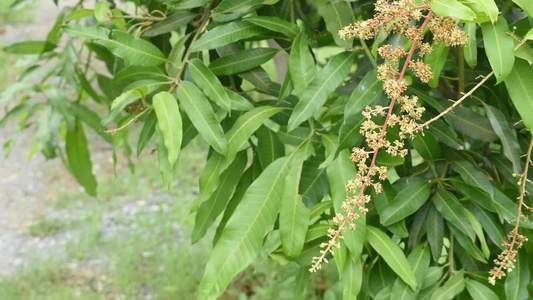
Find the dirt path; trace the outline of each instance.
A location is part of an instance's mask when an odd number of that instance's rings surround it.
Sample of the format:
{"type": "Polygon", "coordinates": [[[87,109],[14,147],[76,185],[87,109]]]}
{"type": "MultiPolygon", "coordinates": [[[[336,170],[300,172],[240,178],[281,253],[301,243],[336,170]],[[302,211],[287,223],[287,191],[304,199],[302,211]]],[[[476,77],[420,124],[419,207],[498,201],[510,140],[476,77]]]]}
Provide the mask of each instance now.
{"type": "MultiPolygon", "coordinates": [[[[27,227],[34,221],[36,217],[44,212],[46,204],[50,202],[58,189],[58,180],[54,180],[54,176],[65,177],[69,176],[58,159],[46,162],[39,152],[30,160],[28,159],[33,145],[33,136],[36,128],[31,128],[20,133],[16,142],[12,147],[10,155],[6,158],[5,148],[0,147],[0,254],[2,258],[0,262],[0,275],[8,274],[21,264],[27,252],[32,251],[44,254],[59,244],[56,239],[32,237],[27,232],[27,227]]],[[[0,36],[0,43],[5,44],[10,44],[17,41],[45,39],[62,7],[76,2],[71,0],[60,0],[60,8],[56,7],[52,0],[40,0],[38,8],[31,12],[34,16],[32,24],[8,25],[4,27],[6,33],[0,36]]],[[[9,139],[15,130],[15,124],[11,123],[0,131],[0,145],[4,145],[9,139]]],[[[0,114],[0,119],[4,114],[3,110],[0,114]]]]}

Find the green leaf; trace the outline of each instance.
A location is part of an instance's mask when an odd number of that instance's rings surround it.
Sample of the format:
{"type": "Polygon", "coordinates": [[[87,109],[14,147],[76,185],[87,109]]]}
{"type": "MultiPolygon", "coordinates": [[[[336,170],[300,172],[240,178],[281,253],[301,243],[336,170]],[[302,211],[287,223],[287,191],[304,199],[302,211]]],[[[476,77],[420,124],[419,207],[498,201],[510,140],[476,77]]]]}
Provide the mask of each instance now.
{"type": "Polygon", "coordinates": [[[153,97],[153,106],[156,113],[158,124],[164,139],[164,143],[168,153],[168,159],[171,169],[174,165],[177,162],[181,148],[182,138],[182,122],[177,101],[169,92],[160,92],[153,97]]]}
{"type": "Polygon", "coordinates": [[[494,244],[502,250],[504,249],[502,244],[504,239],[506,235],[503,227],[497,216],[495,214],[488,212],[484,209],[481,208],[474,204],[469,203],[468,207],[479,221],[482,225],[489,238],[493,241],[494,244]]]}
{"type": "Polygon", "coordinates": [[[315,63],[310,51],[307,39],[304,32],[300,32],[295,38],[293,42],[289,57],[288,68],[291,80],[292,80],[296,93],[300,99],[316,73],[316,68],[315,63]]]}
{"type": "Polygon", "coordinates": [[[464,54],[465,59],[468,65],[473,68],[477,65],[477,47],[476,30],[477,24],[475,23],[465,23],[464,28],[465,34],[466,32],[469,36],[469,40],[467,45],[463,48],[464,54]]]}
{"type": "Polygon", "coordinates": [[[433,51],[429,54],[425,56],[424,61],[427,64],[431,65],[431,70],[434,76],[428,83],[431,87],[435,88],[438,86],[439,82],[440,75],[448,57],[449,49],[443,42],[438,42],[433,45],[433,51]]]}
{"type": "Polygon", "coordinates": [[[505,84],[510,97],[518,112],[522,118],[525,126],[533,133],[533,118],[530,117],[533,115],[533,68],[525,61],[521,59],[516,59],[514,66],[509,76],[505,81],[505,84]]]}
{"type": "Polygon", "coordinates": [[[411,142],[414,147],[417,151],[424,159],[429,160],[435,160],[441,156],[441,149],[437,141],[433,135],[426,131],[423,135],[419,135],[412,140],[411,142]]]}
{"type": "Polygon", "coordinates": [[[76,103],[72,103],[70,106],[73,115],[79,118],[83,122],[93,129],[97,133],[102,137],[109,143],[113,143],[113,137],[104,131],[108,128],[102,125],[100,117],[92,110],[86,106],[81,104],[76,103]]]}
{"type": "Polygon", "coordinates": [[[198,59],[189,60],[189,68],[191,75],[195,82],[202,90],[207,97],[219,106],[227,111],[231,111],[231,102],[223,87],[221,83],[208,67],[203,64],[203,62],[198,59]]]}
{"type": "Polygon", "coordinates": [[[441,255],[443,244],[443,219],[441,214],[437,210],[434,205],[431,205],[428,212],[427,223],[427,236],[433,258],[434,261],[438,261],[441,255]]]}
{"type": "Polygon", "coordinates": [[[395,243],[382,231],[372,226],[367,226],[367,240],[374,249],[385,261],[398,276],[414,290],[417,290],[417,282],[412,269],[410,266],[408,261],[400,247],[395,243]]]}
{"type": "Polygon", "coordinates": [[[353,10],[350,3],[345,1],[312,0],[310,4],[314,6],[319,14],[323,19],[325,23],[327,29],[331,34],[337,45],[344,48],[351,48],[353,41],[341,39],[338,33],[340,29],[341,29],[353,22],[353,10]]]}
{"type": "Polygon", "coordinates": [[[191,211],[193,212],[197,210],[200,203],[205,200],[209,198],[219,185],[220,180],[220,176],[219,176],[222,172],[227,167],[227,163],[225,157],[217,152],[213,152],[207,161],[205,166],[200,175],[199,180],[199,195],[192,206],[191,211]]]}
{"type": "Polygon", "coordinates": [[[469,221],[480,242],[481,248],[482,251],[485,258],[488,259],[490,255],[490,251],[487,244],[485,237],[483,233],[483,229],[481,224],[471,212],[466,209],[465,210],[466,215],[467,213],[468,219],[469,221]]]}
{"type": "Polygon", "coordinates": [[[457,137],[457,135],[454,130],[443,121],[441,120],[435,120],[432,124],[426,131],[434,135],[437,141],[441,142],[446,144],[454,149],[461,149],[462,143],[457,137]]]}
{"type": "Polygon", "coordinates": [[[488,118],[482,116],[474,112],[470,109],[465,107],[456,107],[453,114],[449,114],[451,121],[452,126],[458,131],[470,137],[484,141],[493,141],[498,138],[497,134],[493,131],[488,118]]]}
{"type": "Polygon", "coordinates": [[[39,54],[53,50],[56,46],[55,44],[45,41],[26,41],[22,42],[14,43],[9,46],[2,48],[2,52],[3,51],[7,53],[22,55],[23,54],[39,54]]]}
{"type": "Polygon", "coordinates": [[[92,171],[92,165],[86,138],[81,121],[77,117],[75,120],[75,126],[72,130],[68,130],[66,136],[66,152],[70,169],[76,179],[84,188],[87,193],[92,196],[96,196],[97,190],[97,183],[92,171]]]}
{"type": "Polygon", "coordinates": [[[87,26],[79,24],[70,24],[62,27],[65,32],[71,36],[76,38],[76,37],[88,39],[108,39],[111,32],[109,29],[99,26],[87,26]]]}
{"type": "Polygon", "coordinates": [[[346,118],[339,131],[339,143],[338,150],[349,148],[353,148],[354,146],[358,146],[362,142],[364,138],[360,131],[361,125],[365,119],[364,119],[362,115],[357,115],[347,119],[346,118]]]}
{"type": "Polygon", "coordinates": [[[508,300],[527,299],[529,295],[528,290],[528,285],[530,282],[530,274],[531,272],[528,263],[528,255],[526,251],[522,250],[518,253],[515,264],[515,269],[508,273],[505,282],[505,294],[508,300]]]}
{"type": "Polygon", "coordinates": [[[193,124],[203,138],[218,152],[225,155],[228,149],[228,144],[221,126],[216,118],[214,111],[207,99],[200,89],[190,82],[186,81],[182,81],[178,86],[176,93],[181,105],[183,109],[191,120],[193,124]]]}
{"type": "Polygon", "coordinates": [[[67,17],[66,21],[72,21],[87,17],[92,16],[94,16],[94,10],[92,9],[76,9],[67,17]]]}
{"type": "Polygon", "coordinates": [[[132,103],[138,100],[140,96],[132,95],[133,91],[129,90],[124,92],[119,96],[112,101],[110,106],[108,115],[102,120],[102,125],[106,125],[110,123],[124,110],[127,105],[132,103]]]}
{"type": "MultiPolygon", "coordinates": [[[[356,299],[359,294],[361,290],[363,279],[363,267],[360,259],[355,259],[355,260],[348,256],[342,277],[343,293],[343,299],[356,299]]],[[[337,259],[337,257],[334,258],[337,259]]]]}
{"type": "Polygon", "coordinates": [[[144,125],[140,134],[137,146],[137,156],[139,156],[153,135],[155,131],[157,120],[156,112],[155,111],[151,111],[145,121],[144,125]]]}
{"type": "Polygon", "coordinates": [[[110,35],[112,39],[100,39],[95,42],[104,46],[115,55],[134,65],[143,66],[156,66],[161,64],[167,62],[165,55],[153,44],[144,40],[136,38],[129,34],[117,30],[113,30],[110,35]]]}
{"type": "Polygon", "coordinates": [[[250,49],[239,51],[229,55],[221,57],[212,62],[209,67],[215,75],[230,75],[240,73],[257,67],[267,62],[274,57],[274,55],[280,50],[269,48],[253,48],[255,49],[250,49]]]}
{"type": "Polygon", "coordinates": [[[491,106],[485,104],[487,116],[494,130],[499,137],[502,143],[504,150],[504,155],[512,162],[513,166],[513,171],[518,174],[522,173],[522,169],[520,161],[520,157],[521,153],[519,145],[510,126],[502,112],[491,106]]]}
{"type": "Polygon", "coordinates": [[[239,181],[248,161],[245,150],[238,155],[234,161],[220,176],[220,183],[215,191],[208,200],[204,201],[200,206],[197,212],[194,228],[192,234],[192,242],[193,244],[199,241],[206,233],[208,229],[214,222],[218,215],[223,212],[233,193],[239,181]]]}
{"type": "Polygon", "coordinates": [[[466,287],[469,293],[472,297],[473,299],[488,300],[499,300],[500,298],[488,287],[474,280],[468,279],[465,280],[466,287]]]}
{"type": "Polygon", "coordinates": [[[529,16],[529,17],[533,16],[533,7],[531,1],[532,0],[514,0],[512,1],[525,11],[529,16]]]}
{"type": "Polygon", "coordinates": [[[169,80],[161,71],[158,67],[147,67],[133,66],[129,66],[116,73],[113,79],[113,84],[131,83],[131,82],[148,79],[152,79],[162,81],[169,80]]]}
{"type": "MultiPolygon", "coordinates": [[[[346,201],[347,197],[357,197],[357,194],[351,193],[346,190],[346,185],[348,181],[356,178],[357,172],[354,164],[350,157],[350,151],[347,148],[339,153],[338,157],[326,169],[328,179],[330,187],[330,191],[334,207],[336,213],[344,213],[341,207],[343,202],[346,201]]],[[[358,227],[354,230],[350,230],[342,233],[343,239],[340,244],[345,244],[350,251],[352,258],[358,260],[362,253],[364,244],[366,237],[366,215],[360,214],[360,218],[352,222],[358,227]]]]}
{"type": "Polygon", "coordinates": [[[198,290],[198,299],[215,299],[223,293],[233,277],[248,266],[258,254],[262,246],[265,235],[272,229],[281,206],[281,193],[285,180],[290,159],[283,157],[270,164],[250,186],[225,227],[208,260],[204,276],[198,290]]]}
{"type": "Polygon", "coordinates": [[[343,52],[333,57],[327,64],[315,77],[311,82],[293,111],[289,120],[288,129],[290,131],[294,130],[297,126],[312,116],[326,101],[329,95],[334,92],[337,87],[342,83],[349,72],[355,55],[353,52],[343,52]]]}
{"type": "Polygon", "coordinates": [[[57,156],[57,151],[59,137],[59,133],[61,130],[61,126],[62,118],[61,114],[54,110],[52,106],[48,106],[40,115],[39,119],[37,122],[37,128],[36,137],[39,149],[46,159],[51,159],[57,156]]]}
{"type": "Polygon", "coordinates": [[[243,111],[248,111],[254,108],[254,105],[250,103],[250,101],[245,98],[237,93],[229,89],[225,88],[224,89],[230,100],[231,104],[231,108],[232,110],[243,111]]]}
{"type": "Polygon", "coordinates": [[[428,200],[430,193],[430,188],[427,181],[420,181],[408,186],[397,194],[380,216],[384,226],[388,226],[399,221],[416,212],[428,200]]]}
{"type": "Polygon", "coordinates": [[[285,108],[262,106],[252,110],[239,117],[231,129],[226,134],[228,145],[228,156],[227,154],[228,161],[232,161],[238,150],[260,126],[273,115],[285,109],[285,108]]]}
{"type": "Polygon", "coordinates": [[[383,87],[382,82],[377,79],[377,73],[374,69],[365,75],[361,80],[350,96],[346,104],[344,112],[344,125],[352,118],[357,115],[368,105],[372,105],[383,91],[383,87]]]}
{"type": "Polygon", "coordinates": [[[431,10],[438,14],[438,15],[452,17],[462,19],[466,21],[473,21],[476,16],[474,12],[469,8],[456,0],[435,0],[431,2],[431,10]]]}
{"type": "Polygon", "coordinates": [[[191,48],[191,52],[213,49],[244,39],[263,34],[268,33],[268,30],[254,24],[244,21],[235,21],[226,24],[220,25],[205,33],[197,40],[191,48]]]}
{"type": "Polygon", "coordinates": [[[466,160],[460,160],[452,162],[452,169],[460,175],[464,182],[470,185],[481,188],[484,191],[488,193],[494,198],[494,192],[491,184],[488,178],[483,171],[480,170],[475,166],[466,160]]]}
{"type": "Polygon", "coordinates": [[[513,38],[507,34],[509,30],[507,22],[504,17],[500,17],[494,26],[491,22],[487,22],[480,24],[483,36],[483,39],[486,53],[497,80],[497,84],[506,79],[510,74],[513,68],[515,59],[513,38]]]}
{"type": "MultiPolygon", "coordinates": [[[[497,211],[505,220],[510,221],[515,219],[518,214],[518,210],[517,205],[502,192],[496,188],[494,191],[494,196],[493,198],[497,211]]],[[[523,221],[520,225],[523,226],[523,221]]]]}
{"type": "MultiPolygon", "coordinates": [[[[427,273],[430,261],[430,253],[428,245],[424,243],[415,248],[409,255],[407,259],[414,273],[419,287],[421,286],[425,278],[426,273],[427,273]]],[[[391,292],[391,299],[397,299],[401,300],[406,299],[414,299],[414,293],[407,284],[405,284],[402,280],[398,279],[395,282],[391,292]]]]}
{"type": "Polygon", "coordinates": [[[498,8],[494,0],[473,0],[479,5],[480,5],[485,13],[490,19],[493,24],[497,22],[499,12],[498,8]]]}
{"type": "Polygon", "coordinates": [[[262,16],[252,16],[243,20],[249,22],[269,30],[272,31],[278,32],[284,35],[290,39],[294,39],[297,34],[299,33],[299,29],[296,25],[289,22],[278,17],[262,16]]]}
{"type": "Polygon", "coordinates": [[[163,135],[159,127],[160,126],[156,126],[156,144],[158,155],[158,160],[159,170],[161,174],[163,183],[168,193],[174,181],[176,176],[177,164],[176,164],[171,168],[168,157],[168,153],[167,149],[165,145],[165,140],[163,135]]]}
{"type": "Polygon", "coordinates": [[[303,163],[308,154],[307,148],[312,144],[308,142],[299,149],[292,159],[283,190],[282,198],[283,200],[279,217],[279,227],[283,252],[288,256],[294,258],[298,257],[302,251],[309,222],[309,211],[305,206],[302,200],[302,196],[298,194],[298,190],[303,163]]]}
{"type": "Polygon", "coordinates": [[[261,150],[258,152],[259,160],[263,168],[266,168],[267,166],[278,158],[283,156],[285,152],[284,144],[280,142],[275,132],[272,131],[265,126],[261,126],[256,132],[256,136],[258,140],[257,148],[261,150]]]}
{"type": "Polygon", "coordinates": [[[459,272],[448,279],[445,284],[436,290],[431,297],[432,300],[450,300],[452,299],[464,290],[465,287],[464,270],[459,271],[459,272]]]}
{"type": "Polygon", "coordinates": [[[489,211],[493,212],[497,211],[493,203],[492,196],[486,191],[482,189],[472,185],[465,183],[465,181],[460,178],[456,177],[449,178],[450,181],[456,189],[458,191],[474,202],[478,205],[489,211]]]}
{"type": "Polygon", "coordinates": [[[185,25],[186,25],[196,17],[196,14],[189,12],[184,11],[178,12],[173,14],[169,16],[164,20],[156,23],[149,27],[149,28],[144,34],[144,36],[151,37],[156,36],[173,31],[185,25]]]}
{"type": "Polygon", "coordinates": [[[469,222],[467,221],[468,219],[463,207],[455,195],[449,192],[444,189],[439,187],[433,197],[431,198],[436,207],[442,215],[448,222],[456,227],[462,232],[466,234],[473,241],[475,241],[475,233],[472,228],[469,222]]]}
{"type": "Polygon", "coordinates": [[[96,2],[94,6],[94,15],[96,20],[101,23],[104,22],[104,18],[107,16],[110,11],[111,3],[107,2],[96,2]]]}

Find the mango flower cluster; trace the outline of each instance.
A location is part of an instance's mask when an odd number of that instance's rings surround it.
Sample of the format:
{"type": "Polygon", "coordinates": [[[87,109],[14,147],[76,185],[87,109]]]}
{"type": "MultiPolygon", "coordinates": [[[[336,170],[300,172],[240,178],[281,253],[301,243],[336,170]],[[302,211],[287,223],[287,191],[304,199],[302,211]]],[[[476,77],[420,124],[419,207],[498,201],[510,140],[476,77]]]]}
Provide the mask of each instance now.
{"type": "Polygon", "coordinates": [[[408,69],[423,82],[427,82],[433,78],[431,67],[420,59],[431,52],[433,48],[430,43],[424,41],[424,29],[428,28],[435,41],[442,42],[449,46],[465,46],[468,41],[468,35],[457,26],[454,19],[448,17],[434,16],[428,1],[422,1],[422,5],[416,5],[414,0],[384,1],[380,0],[375,3],[375,18],[351,24],[338,32],[342,39],[360,38],[365,40],[374,38],[381,32],[398,34],[412,42],[409,52],[398,46],[384,45],[378,49],[379,56],[385,61],[377,69],[377,77],[383,84],[383,89],[390,100],[390,106],[367,106],[363,112],[365,119],[361,126],[360,131],[365,138],[366,144],[364,148],[353,148],[351,158],[357,164],[358,170],[356,178],[349,181],[346,187],[348,191],[354,193],[358,190],[358,196],[347,198],[341,206],[345,214],[338,213],[333,220],[338,229],[330,228],[328,232],[329,242],[322,244],[321,255],[313,258],[311,272],[319,270],[323,261],[327,262],[326,255],[333,254],[333,247],[340,247],[341,232],[356,228],[355,220],[369,211],[364,205],[371,201],[371,197],[364,194],[365,188],[371,185],[378,194],[383,190],[380,182],[387,179],[387,167],[376,165],[376,158],[379,150],[384,149],[389,155],[405,157],[409,151],[404,146],[406,137],[414,138],[419,130],[418,121],[426,109],[418,106],[418,97],[405,95],[409,85],[403,80],[408,69]],[[395,139],[386,136],[387,127],[399,126],[399,136],[395,139]],[[419,58],[415,61],[412,56],[417,49],[419,58]],[[415,25],[421,22],[420,26],[415,25]]]}

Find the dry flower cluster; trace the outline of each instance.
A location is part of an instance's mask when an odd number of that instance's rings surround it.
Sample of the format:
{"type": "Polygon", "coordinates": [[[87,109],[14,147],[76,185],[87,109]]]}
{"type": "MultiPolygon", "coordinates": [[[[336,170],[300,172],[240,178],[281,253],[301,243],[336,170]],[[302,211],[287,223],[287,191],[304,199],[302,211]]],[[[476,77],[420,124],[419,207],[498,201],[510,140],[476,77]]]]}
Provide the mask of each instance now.
{"type": "Polygon", "coordinates": [[[453,18],[437,16],[430,10],[430,2],[424,0],[421,5],[416,5],[414,0],[384,1],[380,0],[375,3],[375,18],[351,24],[338,32],[343,39],[356,38],[371,39],[381,32],[398,34],[412,42],[409,52],[398,46],[384,45],[377,50],[384,63],[377,68],[378,79],[383,82],[383,88],[390,101],[390,106],[366,107],[363,113],[365,120],[360,129],[366,140],[366,148],[353,148],[351,158],[359,166],[356,178],[348,182],[346,189],[352,193],[359,189],[358,197],[348,197],[342,205],[345,214],[338,213],[333,220],[338,229],[330,228],[328,232],[329,242],[321,244],[321,255],[313,258],[311,272],[319,270],[323,261],[327,262],[327,253],[333,254],[332,247],[340,247],[341,233],[350,229],[354,230],[357,226],[352,222],[368,211],[365,205],[372,200],[370,196],[364,194],[366,187],[371,186],[379,193],[382,189],[380,181],[387,179],[387,168],[376,166],[377,153],[383,148],[389,155],[405,157],[408,149],[404,149],[404,140],[408,137],[413,138],[420,129],[417,122],[421,117],[425,109],[417,105],[418,97],[404,95],[409,85],[403,80],[408,69],[423,82],[428,82],[433,77],[432,68],[420,59],[414,60],[413,55],[417,49],[419,58],[432,52],[432,45],[424,40],[424,30],[428,28],[435,41],[444,43],[448,46],[463,46],[467,44],[468,35],[459,29],[453,18]],[[399,138],[391,141],[386,137],[387,127],[399,125],[399,138]]]}

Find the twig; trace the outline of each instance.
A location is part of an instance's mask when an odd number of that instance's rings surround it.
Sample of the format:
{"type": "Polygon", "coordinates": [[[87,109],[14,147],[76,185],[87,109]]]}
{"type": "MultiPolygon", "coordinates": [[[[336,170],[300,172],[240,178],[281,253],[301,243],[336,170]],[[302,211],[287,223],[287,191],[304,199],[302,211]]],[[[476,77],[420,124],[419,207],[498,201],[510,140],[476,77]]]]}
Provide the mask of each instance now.
{"type": "Polygon", "coordinates": [[[118,132],[127,127],[134,122],[140,118],[140,117],[153,108],[150,107],[145,108],[145,109],[130,120],[121,126],[115,129],[112,129],[104,131],[104,132],[109,134],[114,135],[118,132]]]}

